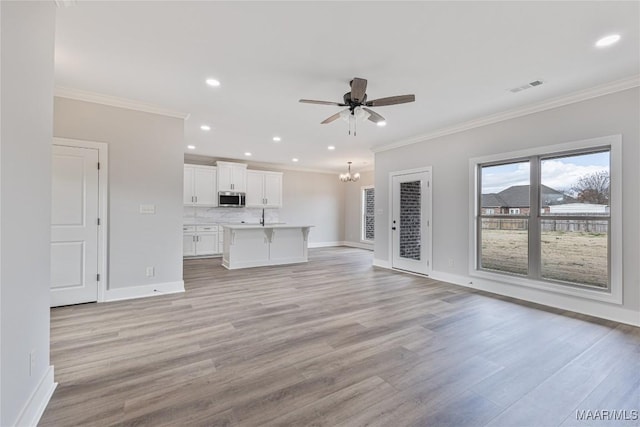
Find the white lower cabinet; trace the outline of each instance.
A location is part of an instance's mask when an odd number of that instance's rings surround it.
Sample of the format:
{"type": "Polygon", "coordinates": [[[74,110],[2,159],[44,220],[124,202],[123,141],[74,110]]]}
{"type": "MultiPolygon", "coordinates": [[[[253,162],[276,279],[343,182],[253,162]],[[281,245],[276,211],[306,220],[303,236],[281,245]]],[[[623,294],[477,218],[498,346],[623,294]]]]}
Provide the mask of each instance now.
{"type": "Polygon", "coordinates": [[[204,256],[221,254],[223,246],[222,243],[222,233],[218,231],[219,229],[218,225],[200,225],[196,226],[183,226],[183,256],[204,256]]]}
{"type": "Polygon", "coordinates": [[[183,256],[195,256],[196,254],[195,233],[184,233],[183,236],[183,256]]]}

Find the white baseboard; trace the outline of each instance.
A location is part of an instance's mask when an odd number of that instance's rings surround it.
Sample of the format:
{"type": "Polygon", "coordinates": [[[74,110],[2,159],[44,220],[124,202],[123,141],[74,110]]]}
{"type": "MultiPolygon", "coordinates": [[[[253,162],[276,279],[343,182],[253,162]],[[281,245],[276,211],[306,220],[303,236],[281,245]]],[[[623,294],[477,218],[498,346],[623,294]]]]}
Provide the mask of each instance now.
{"type": "Polygon", "coordinates": [[[373,266],[389,269],[391,269],[391,263],[387,260],[385,260],[374,258],[373,262],[373,266]]]}
{"type": "Polygon", "coordinates": [[[29,427],[36,426],[45,410],[54,391],[57,385],[54,381],[54,367],[50,365],[45,372],[38,385],[20,413],[15,424],[16,427],[29,427]]]}
{"type": "Polygon", "coordinates": [[[330,247],[343,246],[345,242],[341,241],[333,241],[331,242],[309,242],[308,244],[308,248],[315,248],[330,247]]]}
{"type": "Polygon", "coordinates": [[[369,250],[373,250],[374,249],[373,244],[360,242],[344,241],[343,246],[351,247],[369,250]]]}
{"type": "Polygon", "coordinates": [[[184,292],[184,281],[180,280],[180,281],[151,284],[111,289],[106,290],[105,295],[105,302],[133,299],[184,292]]]}

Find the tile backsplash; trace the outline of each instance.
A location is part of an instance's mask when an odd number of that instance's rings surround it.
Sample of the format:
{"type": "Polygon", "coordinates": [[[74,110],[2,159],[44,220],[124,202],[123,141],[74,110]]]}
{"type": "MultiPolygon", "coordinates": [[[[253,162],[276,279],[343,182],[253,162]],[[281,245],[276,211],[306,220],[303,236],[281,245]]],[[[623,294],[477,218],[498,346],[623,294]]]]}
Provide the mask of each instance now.
{"type": "MultiPolygon", "coordinates": [[[[243,221],[249,223],[259,223],[262,213],[262,208],[221,208],[199,207],[184,207],[183,222],[185,224],[216,223],[239,223],[243,221]]],[[[278,213],[278,209],[265,209],[265,222],[272,223],[279,222],[278,213]]]]}

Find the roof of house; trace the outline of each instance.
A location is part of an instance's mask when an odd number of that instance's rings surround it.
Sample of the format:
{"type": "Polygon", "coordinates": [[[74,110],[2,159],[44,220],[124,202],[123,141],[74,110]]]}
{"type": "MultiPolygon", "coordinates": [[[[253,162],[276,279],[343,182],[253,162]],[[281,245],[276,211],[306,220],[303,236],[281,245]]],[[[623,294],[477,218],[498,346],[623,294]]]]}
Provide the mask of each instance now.
{"type": "MultiPolygon", "coordinates": [[[[481,195],[481,201],[482,207],[488,208],[497,207],[529,207],[530,197],[530,185],[515,185],[507,188],[498,193],[489,193],[481,195]]],[[[544,206],[556,205],[574,201],[574,199],[560,191],[554,189],[545,185],[541,185],[541,204],[544,206]]]]}
{"type": "Polygon", "coordinates": [[[488,208],[499,207],[505,206],[505,202],[496,194],[495,193],[491,193],[489,194],[482,194],[481,197],[481,203],[482,207],[488,208]]]}

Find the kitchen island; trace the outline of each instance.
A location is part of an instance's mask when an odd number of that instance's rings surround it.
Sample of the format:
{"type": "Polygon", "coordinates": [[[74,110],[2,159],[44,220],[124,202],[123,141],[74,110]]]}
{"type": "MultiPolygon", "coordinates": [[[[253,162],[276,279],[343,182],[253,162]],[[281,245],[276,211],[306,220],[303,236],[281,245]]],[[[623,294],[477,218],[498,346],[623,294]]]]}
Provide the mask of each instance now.
{"type": "Polygon", "coordinates": [[[259,224],[223,224],[224,236],[223,258],[222,266],[228,269],[234,269],[308,262],[308,234],[312,225],[265,224],[264,226],[259,224]]]}

